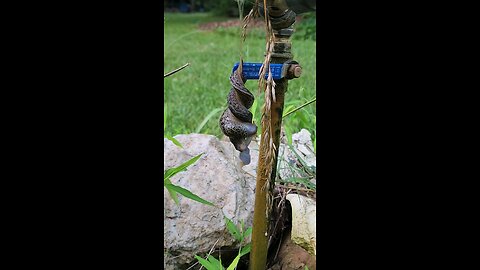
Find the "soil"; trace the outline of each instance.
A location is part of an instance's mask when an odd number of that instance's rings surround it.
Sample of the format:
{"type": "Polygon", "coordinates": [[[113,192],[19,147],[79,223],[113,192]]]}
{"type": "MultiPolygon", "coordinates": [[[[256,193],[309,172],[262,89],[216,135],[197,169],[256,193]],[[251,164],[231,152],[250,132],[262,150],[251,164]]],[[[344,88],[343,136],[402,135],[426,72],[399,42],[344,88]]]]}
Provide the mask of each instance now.
{"type": "MultiPolygon", "coordinates": [[[[232,27],[239,27],[243,26],[243,22],[242,21],[241,23],[239,19],[231,19],[231,20],[216,22],[201,23],[198,27],[201,30],[213,30],[221,27],[225,28],[232,27]]],[[[248,26],[250,28],[264,28],[264,22],[263,18],[256,18],[256,19],[250,22],[248,26]]],[[[297,23],[301,21],[301,17],[297,15],[296,21],[297,23]]]]}
{"type": "Polygon", "coordinates": [[[316,269],[316,258],[310,254],[304,249],[293,242],[292,242],[290,233],[288,233],[284,239],[279,252],[278,257],[278,261],[268,270],[304,270],[306,265],[310,269],[316,269]]]}
{"type": "MultiPolygon", "coordinates": [[[[280,208],[275,208],[274,215],[279,223],[284,225],[280,225],[272,234],[279,236],[278,241],[274,242],[273,246],[271,250],[275,250],[276,256],[270,256],[271,266],[268,270],[304,270],[306,265],[310,269],[316,269],[316,257],[310,254],[302,247],[294,243],[291,239],[291,228],[292,224],[291,220],[292,211],[290,203],[286,201],[280,208]]],[[[280,193],[275,193],[282,196],[287,196],[279,188],[280,193]]],[[[276,200],[275,205],[278,205],[278,200],[276,200]]]]}

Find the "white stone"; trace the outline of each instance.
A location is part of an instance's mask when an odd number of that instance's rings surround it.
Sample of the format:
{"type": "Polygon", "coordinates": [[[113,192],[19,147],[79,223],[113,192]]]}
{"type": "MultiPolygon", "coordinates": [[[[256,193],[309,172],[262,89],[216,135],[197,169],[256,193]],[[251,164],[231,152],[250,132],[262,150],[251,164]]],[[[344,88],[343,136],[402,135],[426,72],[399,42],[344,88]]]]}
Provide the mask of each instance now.
{"type": "Polygon", "coordinates": [[[292,209],[292,225],[291,240],[298,245],[302,247],[306,250],[312,255],[316,256],[316,203],[313,199],[297,194],[287,194],[286,199],[290,202],[292,209]]]}

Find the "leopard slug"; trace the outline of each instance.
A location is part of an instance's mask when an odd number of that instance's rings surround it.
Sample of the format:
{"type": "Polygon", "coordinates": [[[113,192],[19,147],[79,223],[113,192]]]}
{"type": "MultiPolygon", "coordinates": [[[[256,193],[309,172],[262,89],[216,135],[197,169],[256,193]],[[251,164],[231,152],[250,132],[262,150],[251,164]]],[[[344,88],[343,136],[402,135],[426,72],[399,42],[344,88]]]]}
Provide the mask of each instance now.
{"type": "Polygon", "coordinates": [[[230,80],[232,87],[227,97],[228,107],[223,113],[220,119],[220,127],[223,133],[224,134],[229,137],[236,150],[241,152],[239,156],[243,163],[246,165],[250,163],[250,151],[248,147],[253,137],[257,131],[257,126],[252,123],[253,114],[248,110],[253,105],[254,99],[253,94],[243,85],[246,81],[237,69],[230,77],[230,80]]]}

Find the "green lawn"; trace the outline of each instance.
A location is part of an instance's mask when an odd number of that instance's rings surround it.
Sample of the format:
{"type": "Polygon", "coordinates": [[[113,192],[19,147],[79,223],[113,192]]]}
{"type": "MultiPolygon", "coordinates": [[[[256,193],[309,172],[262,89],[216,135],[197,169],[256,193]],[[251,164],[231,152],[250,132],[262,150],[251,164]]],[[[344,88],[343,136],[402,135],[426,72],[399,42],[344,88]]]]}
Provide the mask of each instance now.
{"type": "MultiPolygon", "coordinates": [[[[222,135],[218,122],[221,113],[226,106],[226,97],[231,87],[229,79],[233,65],[239,61],[240,43],[240,29],[236,27],[213,30],[201,30],[197,28],[200,23],[206,22],[227,20],[232,18],[215,17],[207,13],[188,14],[170,13],[164,13],[164,74],[185,64],[190,63],[188,67],[177,73],[164,79],[164,104],[166,111],[165,135],[172,135],[193,133],[207,116],[212,115],[199,133],[212,134],[218,136],[222,135]]],[[[310,40],[303,40],[294,38],[292,43],[293,58],[303,66],[303,72],[301,77],[290,81],[286,96],[285,111],[301,105],[314,98],[316,94],[316,41],[310,40]]],[[[286,117],[283,122],[289,133],[296,133],[302,128],[307,128],[314,136],[316,123],[315,112],[315,102],[298,111],[286,117]]],[[[263,29],[254,29],[247,37],[244,47],[244,62],[263,62],[265,46],[265,40],[263,29]]],[[[253,93],[260,104],[256,110],[257,126],[259,121],[260,107],[263,103],[263,93],[258,93],[257,82],[252,80],[246,82],[246,87],[253,93]]]]}

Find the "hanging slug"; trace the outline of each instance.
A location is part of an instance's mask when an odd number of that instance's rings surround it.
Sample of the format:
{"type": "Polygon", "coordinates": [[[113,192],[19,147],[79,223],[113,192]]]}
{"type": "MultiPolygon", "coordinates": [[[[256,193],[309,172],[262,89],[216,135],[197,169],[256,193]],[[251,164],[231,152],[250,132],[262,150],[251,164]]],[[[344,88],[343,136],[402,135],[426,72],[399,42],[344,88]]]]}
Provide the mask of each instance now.
{"type": "Polygon", "coordinates": [[[232,86],[227,98],[228,104],[228,108],[225,110],[220,119],[220,128],[225,135],[229,137],[236,150],[240,152],[240,158],[245,165],[250,164],[250,152],[248,146],[252,138],[257,133],[257,126],[252,123],[253,114],[248,110],[253,105],[254,97],[248,89],[243,85],[246,81],[237,69],[230,77],[230,79],[232,86]]]}

